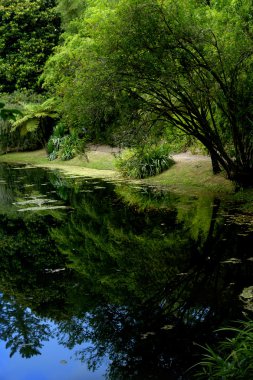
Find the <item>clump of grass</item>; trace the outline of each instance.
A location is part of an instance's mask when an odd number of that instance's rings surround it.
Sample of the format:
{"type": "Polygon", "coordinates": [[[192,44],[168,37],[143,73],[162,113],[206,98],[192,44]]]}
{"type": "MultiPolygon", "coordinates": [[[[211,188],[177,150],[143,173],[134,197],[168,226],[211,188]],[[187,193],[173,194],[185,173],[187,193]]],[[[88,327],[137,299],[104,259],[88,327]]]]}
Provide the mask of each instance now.
{"type": "Polygon", "coordinates": [[[170,168],[174,164],[174,160],[170,156],[170,151],[168,145],[160,145],[158,146],[149,146],[142,148],[127,149],[122,154],[117,157],[116,162],[116,167],[122,175],[126,177],[140,179],[149,177],[157,175],[170,168]]]}
{"type": "Polygon", "coordinates": [[[50,161],[54,160],[58,158],[64,161],[70,160],[79,154],[84,154],[86,149],[86,139],[79,137],[77,132],[73,131],[67,131],[65,125],[59,122],[55,127],[52,135],[49,140],[47,145],[48,157],[50,161]]]}
{"type": "Polygon", "coordinates": [[[225,380],[234,379],[238,380],[253,379],[253,321],[247,321],[245,322],[241,322],[239,328],[226,328],[217,330],[231,336],[232,334],[232,338],[227,338],[219,343],[216,349],[214,349],[208,346],[204,348],[206,352],[201,362],[196,365],[200,367],[200,370],[195,374],[195,378],[204,380],[211,379],[227,379],[225,380]]]}

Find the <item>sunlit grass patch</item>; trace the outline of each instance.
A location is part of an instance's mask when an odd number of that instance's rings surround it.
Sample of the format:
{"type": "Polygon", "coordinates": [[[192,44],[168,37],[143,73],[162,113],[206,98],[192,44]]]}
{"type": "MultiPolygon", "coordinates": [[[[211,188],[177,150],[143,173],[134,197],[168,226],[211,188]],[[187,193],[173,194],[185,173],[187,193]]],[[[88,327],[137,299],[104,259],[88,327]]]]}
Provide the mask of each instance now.
{"type": "Polygon", "coordinates": [[[213,175],[212,171],[211,162],[207,160],[196,160],[192,161],[178,162],[168,170],[160,174],[155,177],[146,179],[145,182],[148,183],[163,185],[171,187],[173,189],[179,190],[185,192],[192,192],[204,190],[217,192],[230,193],[234,191],[234,185],[231,181],[227,180],[223,174],[213,175]]]}
{"type": "Polygon", "coordinates": [[[0,162],[15,163],[26,163],[39,164],[48,163],[48,160],[46,152],[44,149],[39,150],[26,152],[17,152],[0,155],[0,162]]]}

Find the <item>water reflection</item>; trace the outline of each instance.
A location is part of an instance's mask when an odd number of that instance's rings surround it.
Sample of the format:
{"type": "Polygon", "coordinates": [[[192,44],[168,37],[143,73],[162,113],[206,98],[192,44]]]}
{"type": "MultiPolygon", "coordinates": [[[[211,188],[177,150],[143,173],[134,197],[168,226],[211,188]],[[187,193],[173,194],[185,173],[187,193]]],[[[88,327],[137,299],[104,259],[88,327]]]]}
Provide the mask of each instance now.
{"type": "MultiPolygon", "coordinates": [[[[174,195],[158,188],[144,187],[121,183],[115,184],[89,179],[66,178],[55,172],[30,169],[15,170],[5,165],[0,168],[0,208],[1,212],[0,235],[0,290],[3,294],[0,301],[0,323],[1,339],[5,341],[12,355],[16,352],[27,358],[39,354],[45,341],[54,338],[63,346],[76,351],[77,358],[95,370],[107,356],[110,363],[107,370],[107,379],[192,379],[193,373],[184,371],[198,360],[199,344],[215,342],[219,335],[212,332],[217,327],[243,317],[243,300],[239,297],[243,289],[253,285],[251,248],[253,236],[251,227],[252,215],[239,213],[236,203],[206,195],[200,198],[174,195]],[[56,327],[52,333],[47,320],[54,321],[56,327]]],[[[248,316],[253,308],[247,307],[248,316]]]]}

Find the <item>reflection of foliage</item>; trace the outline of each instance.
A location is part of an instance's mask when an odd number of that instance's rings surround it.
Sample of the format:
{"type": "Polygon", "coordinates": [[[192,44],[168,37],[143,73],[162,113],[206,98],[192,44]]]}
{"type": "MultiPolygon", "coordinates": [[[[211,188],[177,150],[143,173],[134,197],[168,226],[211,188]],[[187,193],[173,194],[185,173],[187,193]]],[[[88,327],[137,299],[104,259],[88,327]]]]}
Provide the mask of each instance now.
{"type": "MultiPolygon", "coordinates": [[[[37,321],[42,338],[46,340],[47,329],[36,320],[37,316],[51,317],[58,325],[56,334],[60,343],[70,348],[79,345],[78,358],[88,361],[91,368],[96,367],[106,354],[111,362],[108,374],[109,379],[133,379],[154,378],[188,379],[182,372],[194,363],[200,348],[193,345],[193,340],[201,344],[213,343],[220,337],[212,334],[213,330],[229,319],[237,319],[242,317],[241,301],[235,302],[242,289],[252,284],[252,264],[248,259],[251,255],[249,248],[252,237],[238,236],[238,224],[222,225],[220,210],[222,203],[211,198],[180,197],[156,189],[123,185],[119,182],[118,186],[98,180],[65,178],[59,174],[25,170],[16,171],[17,178],[35,186],[26,188],[20,182],[15,183],[13,172],[4,168],[1,173],[3,178],[10,181],[10,205],[18,194],[22,198],[26,189],[29,196],[37,192],[42,195],[54,187],[55,198],[61,199],[72,208],[67,214],[47,214],[5,213],[1,216],[0,235],[1,247],[0,274],[0,290],[4,292],[6,305],[2,307],[4,320],[5,311],[11,309],[18,313],[18,303],[25,318],[25,329],[35,328],[37,321]],[[82,343],[91,342],[92,348],[82,349],[82,343]],[[238,257],[239,250],[242,254],[236,263],[230,257],[238,257]]],[[[3,331],[13,350],[18,349],[14,332],[5,324],[3,331]]],[[[30,341],[35,342],[38,336],[34,333],[30,341]]],[[[22,337],[22,328],[16,327],[22,337]]],[[[42,342],[38,340],[38,350],[42,342]]]]}
{"type": "Polygon", "coordinates": [[[22,357],[28,358],[40,354],[39,348],[42,348],[42,341],[48,340],[50,336],[50,332],[47,324],[45,323],[39,318],[33,315],[29,309],[25,309],[16,303],[13,299],[6,301],[6,299],[0,298],[0,331],[1,329],[0,338],[3,340],[7,341],[6,347],[11,349],[10,356],[13,356],[18,350],[22,357]]]}
{"type": "Polygon", "coordinates": [[[15,294],[16,299],[21,303],[38,310],[46,314],[53,308],[55,304],[62,305],[62,309],[61,313],[64,313],[65,296],[62,292],[63,288],[62,279],[68,275],[63,272],[54,274],[54,270],[61,268],[65,268],[65,258],[58,253],[55,246],[49,237],[47,224],[51,226],[52,222],[49,217],[43,219],[34,217],[23,220],[19,218],[8,219],[2,215],[1,220],[0,232],[1,248],[1,258],[0,269],[1,273],[0,282],[0,287],[4,290],[5,294],[11,295],[15,294]]]}
{"type": "Polygon", "coordinates": [[[176,212],[176,223],[182,226],[185,232],[188,231],[190,236],[194,241],[198,241],[204,243],[208,235],[211,226],[210,225],[212,218],[213,210],[220,201],[214,199],[212,195],[204,195],[197,198],[185,195],[179,196],[161,189],[143,188],[139,187],[139,188],[129,186],[124,186],[116,187],[116,193],[124,202],[133,207],[138,207],[138,209],[144,211],[148,209],[165,210],[169,211],[170,210],[176,212]]]}
{"type": "Polygon", "coordinates": [[[29,197],[32,203],[36,204],[36,200],[40,201],[42,195],[41,192],[43,180],[46,180],[46,175],[41,173],[40,171],[28,170],[13,170],[6,165],[1,165],[0,168],[0,212],[9,217],[17,216],[17,207],[19,203],[29,203],[28,201],[29,197]],[[34,181],[33,184],[28,184],[32,177],[34,181]]]}
{"type": "Polygon", "coordinates": [[[128,184],[122,185],[115,187],[115,192],[119,198],[123,201],[123,203],[129,206],[137,208],[141,211],[144,211],[148,209],[159,209],[161,212],[164,208],[168,211],[172,206],[172,210],[175,209],[175,205],[177,204],[179,198],[174,194],[170,192],[163,191],[157,187],[155,189],[151,187],[132,186],[128,184]]]}
{"type": "MultiPolygon", "coordinates": [[[[182,354],[180,359],[178,355],[179,349],[174,340],[175,335],[180,336],[179,330],[166,330],[166,325],[169,321],[163,313],[161,308],[154,309],[152,306],[143,304],[138,307],[135,305],[126,307],[122,306],[108,305],[95,308],[93,315],[87,315],[85,319],[85,329],[83,329],[83,338],[87,341],[91,341],[92,347],[81,349],[77,352],[77,357],[82,361],[87,361],[90,368],[94,369],[99,365],[102,358],[106,355],[109,357],[111,363],[107,375],[108,379],[142,379],[146,378],[159,379],[175,378],[172,376],[178,373],[174,366],[167,364],[177,355],[181,366],[186,365],[187,357],[182,354]],[[172,341],[175,343],[173,348],[172,341]]],[[[73,342],[67,336],[61,338],[62,343],[71,349],[73,342]]],[[[60,331],[64,330],[65,325],[62,324],[58,327],[60,331]]]]}
{"type": "Polygon", "coordinates": [[[64,228],[52,230],[52,235],[60,250],[73,262],[72,267],[88,279],[95,287],[96,291],[100,292],[101,288],[108,289],[108,294],[120,299],[126,296],[122,291],[134,297],[147,297],[155,282],[158,288],[163,283],[167,283],[172,275],[183,270],[188,258],[184,253],[185,240],[171,228],[175,220],[175,215],[173,211],[166,214],[166,223],[164,223],[164,215],[157,210],[149,210],[145,214],[125,207],[121,204],[110,204],[109,198],[116,197],[112,193],[108,195],[108,189],[99,189],[100,197],[96,197],[93,193],[81,193],[86,195],[77,196],[75,200],[76,212],[71,214],[68,225],[64,228]],[[180,256],[181,258],[180,269],[178,265],[180,256]]]}
{"type": "MultiPolygon", "coordinates": [[[[84,357],[89,357],[91,366],[106,352],[113,360],[111,370],[117,379],[121,378],[119,372],[126,372],[129,379],[139,365],[140,373],[144,373],[144,357],[140,363],[136,358],[138,347],[145,351],[142,343],[161,342],[164,336],[173,341],[174,348],[165,344],[164,351],[169,350],[173,363],[172,370],[178,373],[176,367],[186,351],[193,350],[192,344],[193,338],[203,343],[208,337],[207,331],[218,326],[221,319],[225,319],[229,316],[239,317],[238,310],[231,311],[230,301],[235,290],[229,283],[237,278],[237,274],[224,264],[220,265],[221,257],[232,252],[222,243],[223,233],[215,223],[220,202],[209,199],[182,199],[168,194],[165,202],[163,197],[155,192],[155,199],[152,206],[152,193],[143,189],[128,191],[128,208],[120,202],[118,195],[124,200],[123,192],[124,186],[117,187],[117,198],[110,187],[106,189],[99,187],[97,196],[91,183],[81,193],[70,196],[75,209],[66,225],[52,231],[52,235],[59,248],[72,262],[71,267],[82,275],[88,286],[90,296],[103,300],[107,304],[100,309],[96,307],[86,323],[92,328],[89,336],[86,328],[85,337],[93,342],[96,348],[89,354],[84,352],[84,357]],[[185,348],[175,346],[175,339],[184,339],[185,348]],[[144,199],[145,208],[141,203],[131,203],[129,192],[133,195],[134,201],[144,199]],[[116,318],[122,312],[124,316],[124,324],[116,318]],[[150,321],[139,310],[148,310],[150,321]],[[164,207],[159,210],[159,198],[164,207]],[[149,338],[140,341],[141,334],[149,338]],[[121,348],[117,345],[119,341],[123,341],[121,348]],[[204,221],[204,228],[200,223],[204,221]],[[127,342],[129,338],[130,349],[127,342]],[[133,323],[134,328],[129,327],[133,323]]],[[[189,359],[184,358],[183,369],[189,359]]],[[[151,363],[149,357],[146,364],[151,363]]]]}
{"type": "Polygon", "coordinates": [[[218,223],[216,212],[219,207],[219,201],[215,199],[211,196],[205,196],[205,195],[192,202],[188,206],[183,202],[179,202],[178,208],[178,214],[177,218],[178,222],[182,222],[184,224],[184,228],[189,231],[191,237],[194,241],[199,242],[199,247],[202,248],[202,246],[206,241],[210,232],[214,226],[212,224],[214,216],[216,224],[218,223]]]}

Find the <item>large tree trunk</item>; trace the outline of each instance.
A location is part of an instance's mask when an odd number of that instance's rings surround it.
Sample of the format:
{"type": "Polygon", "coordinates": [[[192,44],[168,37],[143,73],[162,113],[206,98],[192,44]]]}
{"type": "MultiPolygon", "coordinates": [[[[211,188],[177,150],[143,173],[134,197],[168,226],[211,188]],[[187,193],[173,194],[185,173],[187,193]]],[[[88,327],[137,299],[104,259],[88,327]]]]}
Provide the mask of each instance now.
{"type": "Polygon", "coordinates": [[[237,167],[236,170],[231,173],[230,179],[234,181],[238,186],[243,188],[248,187],[252,187],[253,185],[253,171],[251,168],[249,169],[237,167]]]}
{"type": "Polygon", "coordinates": [[[213,174],[219,174],[221,172],[221,168],[219,164],[218,160],[215,154],[211,151],[209,152],[210,154],[212,165],[213,174]]]}
{"type": "Polygon", "coordinates": [[[219,152],[214,149],[208,144],[210,146],[205,146],[208,148],[212,163],[213,174],[219,174],[223,169],[226,173],[228,179],[234,181],[238,187],[246,187],[253,186],[253,165],[250,159],[244,161],[242,166],[240,159],[234,160],[225,152],[223,148],[219,152]]]}

